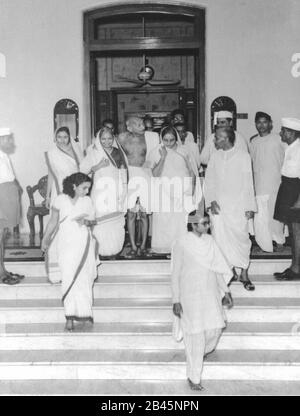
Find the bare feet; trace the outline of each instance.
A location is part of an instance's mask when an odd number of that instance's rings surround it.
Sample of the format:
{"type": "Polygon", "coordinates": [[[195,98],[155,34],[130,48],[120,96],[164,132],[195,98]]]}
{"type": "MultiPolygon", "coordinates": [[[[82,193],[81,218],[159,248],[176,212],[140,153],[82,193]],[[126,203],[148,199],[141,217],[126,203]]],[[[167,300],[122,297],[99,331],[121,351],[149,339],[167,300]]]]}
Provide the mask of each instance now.
{"type": "Polygon", "coordinates": [[[188,379],[189,388],[190,386],[191,390],[195,390],[200,391],[204,390],[204,389],[199,382],[198,384],[194,383],[193,383],[188,377],[187,381],[188,379]]]}
{"type": "Polygon", "coordinates": [[[74,323],[72,319],[67,319],[66,323],[65,328],[67,331],[73,331],[74,329],[74,323]]]}

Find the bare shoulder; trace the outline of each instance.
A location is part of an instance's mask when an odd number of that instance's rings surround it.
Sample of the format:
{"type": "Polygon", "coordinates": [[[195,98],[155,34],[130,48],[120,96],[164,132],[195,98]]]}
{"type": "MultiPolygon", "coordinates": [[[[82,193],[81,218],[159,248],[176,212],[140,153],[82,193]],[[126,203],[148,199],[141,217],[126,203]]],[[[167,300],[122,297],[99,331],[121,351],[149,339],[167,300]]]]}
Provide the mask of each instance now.
{"type": "Polygon", "coordinates": [[[118,137],[118,141],[123,144],[130,138],[130,133],[128,132],[123,132],[119,134],[118,137]]]}

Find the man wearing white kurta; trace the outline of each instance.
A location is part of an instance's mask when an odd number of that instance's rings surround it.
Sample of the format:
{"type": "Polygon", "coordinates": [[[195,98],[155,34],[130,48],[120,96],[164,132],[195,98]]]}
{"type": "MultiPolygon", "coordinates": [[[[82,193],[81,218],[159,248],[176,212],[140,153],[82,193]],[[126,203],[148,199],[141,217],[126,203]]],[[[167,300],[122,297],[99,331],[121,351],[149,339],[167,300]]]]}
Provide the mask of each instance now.
{"type": "Polygon", "coordinates": [[[180,319],[180,323],[183,333],[187,363],[187,376],[190,387],[194,390],[202,390],[201,377],[204,356],[214,350],[220,337],[222,330],[225,326],[222,299],[224,295],[228,306],[232,306],[232,299],[227,285],[232,277],[232,272],[225,259],[214,240],[207,232],[209,228],[209,217],[195,211],[189,215],[189,232],[175,242],[172,252],[172,278],[173,312],[180,319]]]}
{"type": "Polygon", "coordinates": [[[222,127],[216,129],[215,146],[219,151],[213,153],[207,168],[204,185],[204,192],[206,207],[211,211],[212,232],[221,250],[236,273],[235,267],[242,269],[239,279],[243,284],[246,290],[255,290],[254,285],[250,282],[247,271],[249,266],[251,244],[248,232],[248,220],[253,217],[256,207],[254,192],[251,162],[250,155],[246,152],[237,148],[234,146],[235,134],[231,127],[222,127]]]}
{"type": "Polygon", "coordinates": [[[272,129],[272,120],[269,114],[262,112],[257,112],[255,118],[255,122],[258,135],[250,139],[250,143],[249,147],[253,168],[255,193],[258,210],[254,217],[254,231],[256,241],[262,250],[269,252],[273,252],[273,241],[279,245],[283,245],[285,241],[284,230],[284,224],[273,219],[275,205],[277,194],[281,181],[281,169],[284,158],[284,147],[279,134],[271,133],[272,129]]]}
{"type": "MultiPolygon", "coordinates": [[[[200,160],[203,165],[208,165],[211,155],[217,151],[214,144],[215,133],[211,133],[213,134],[209,135],[200,154],[200,160]]],[[[231,127],[233,123],[233,116],[231,112],[227,111],[219,111],[214,114],[214,129],[216,126],[221,127],[231,127]]],[[[236,137],[234,146],[239,149],[241,149],[247,152],[248,150],[248,143],[246,139],[240,133],[236,131],[235,134],[236,137]]]]}

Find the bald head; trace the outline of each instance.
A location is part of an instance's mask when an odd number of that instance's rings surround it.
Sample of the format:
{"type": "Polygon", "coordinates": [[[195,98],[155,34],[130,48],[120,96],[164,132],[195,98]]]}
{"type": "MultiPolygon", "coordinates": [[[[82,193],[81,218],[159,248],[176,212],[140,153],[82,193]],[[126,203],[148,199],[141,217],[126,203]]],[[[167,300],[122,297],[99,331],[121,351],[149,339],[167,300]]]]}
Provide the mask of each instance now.
{"type": "Polygon", "coordinates": [[[135,116],[131,116],[133,117],[129,117],[126,121],[126,126],[128,131],[134,134],[144,134],[145,131],[145,127],[143,119],[135,116]]]}

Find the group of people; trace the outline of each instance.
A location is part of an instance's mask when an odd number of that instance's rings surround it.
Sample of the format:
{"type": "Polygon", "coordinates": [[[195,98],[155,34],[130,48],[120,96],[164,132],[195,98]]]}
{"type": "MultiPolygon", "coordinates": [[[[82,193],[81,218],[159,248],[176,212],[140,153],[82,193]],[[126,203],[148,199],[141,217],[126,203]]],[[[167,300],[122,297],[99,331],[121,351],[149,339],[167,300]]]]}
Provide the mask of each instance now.
{"type": "Polygon", "coordinates": [[[94,204],[98,221],[93,231],[98,243],[98,252],[100,256],[114,256],[122,251],[125,238],[125,214],[127,218],[127,226],[131,249],[124,255],[128,258],[152,255],[153,251],[159,253],[170,253],[173,240],[186,229],[188,212],[195,208],[201,197],[200,182],[198,172],[200,165],[200,152],[192,134],[185,129],[184,116],[181,110],[176,110],[172,115],[170,124],[161,129],[160,134],[154,132],[149,119],[145,122],[139,117],[129,117],[126,122],[126,131],[116,135],[112,121],[106,119],[84,156],[79,145],[71,138],[67,127],[60,127],[55,134],[55,148],[45,154],[48,172],[47,204],[50,208],[57,194],[62,192],[63,179],[72,173],[81,172],[93,178],[91,197],[94,204]],[[141,237],[139,242],[136,241],[136,219],[140,219],[141,229],[141,237]],[[150,230],[152,237],[152,249],[147,248],[147,240],[150,230]],[[172,189],[173,178],[177,181],[176,189],[172,189]],[[152,212],[153,214],[149,222],[149,216],[152,212]]]}
{"type": "MultiPolygon", "coordinates": [[[[102,127],[84,154],[78,143],[73,140],[67,127],[60,127],[55,133],[55,147],[45,154],[48,173],[47,205],[51,208],[51,216],[46,228],[41,246],[45,253],[48,276],[52,283],[61,281],[67,330],[73,330],[75,320],[93,322],[92,303],[92,287],[97,275],[98,257],[118,254],[123,248],[125,236],[125,214],[131,248],[126,257],[147,256],[152,252],[171,253],[173,306],[173,313],[182,328],[186,351],[188,380],[191,388],[201,390],[200,382],[204,355],[215,349],[225,323],[222,304],[233,305],[228,286],[232,280],[240,280],[247,291],[256,289],[248,277],[251,243],[248,230],[251,223],[258,244],[267,251],[272,251],[274,246],[279,247],[284,243],[284,224],[288,225],[292,246],[292,265],[282,273],[274,273],[277,280],[300,280],[300,119],[283,118],[280,135],[272,134],[272,118],[266,113],[259,111],[254,119],[258,133],[248,141],[232,128],[233,114],[227,111],[221,111],[215,115],[214,133],[207,139],[201,154],[191,132],[187,131],[183,111],[175,110],[171,115],[171,122],[156,133],[149,118],[146,123],[140,118],[132,116],[126,120],[126,131],[117,135],[111,120],[105,120],[102,127]],[[135,228],[137,217],[141,223],[141,240],[137,245],[135,228]],[[199,171],[206,166],[204,184],[200,183],[199,171]],[[147,246],[149,229],[152,237],[151,252],[147,246]],[[207,234],[211,224],[211,235],[207,234]]],[[[4,248],[5,230],[16,225],[19,220],[18,188],[9,155],[15,149],[10,129],[0,129],[0,276],[3,282],[9,284],[18,283],[24,277],[7,271],[4,265],[4,248]]]]}
{"type": "Polygon", "coordinates": [[[229,288],[230,282],[239,278],[247,290],[254,290],[254,286],[249,279],[248,272],[251,243],[249,237],[249,221],[254,220],[255,236],[260,244],[270,244],[267,248],[271,251],[273,240],[279,245],[284,242],[283,225],[288,225],[291,240],[292,254],[292,265],[281,273],[274,273],[276,280],[300,280],[300,120],[293,118],[283,118],[280,136],[272,134],[272,121],[270,115],[261,111],[256,114],[255,121],[258,133],[248,143],[232,129],[232,113],[222,112],[217,115],[220,119],[216,125],[214,135],[208,139],[200,156],[203,163],[207,164],[204,186],[205,203],[209,216],[200,211],[191,213],[189,217],[189,233],[179,238],[173,246],[172,261],[172,283],[174,327],[177,318],[182,331],[180,337],[175,330],[175,337],[184,339],[187,364],[187,379],[192,390],[202,390],[201,379],[204,357],[215,349],[225,324],[222,304],[232,308],[233,302],[229,288]],[[212,235],[206,235],[211,221],[212,235]],[[238,277],[237,268],[241,271],[238,277]]]}

